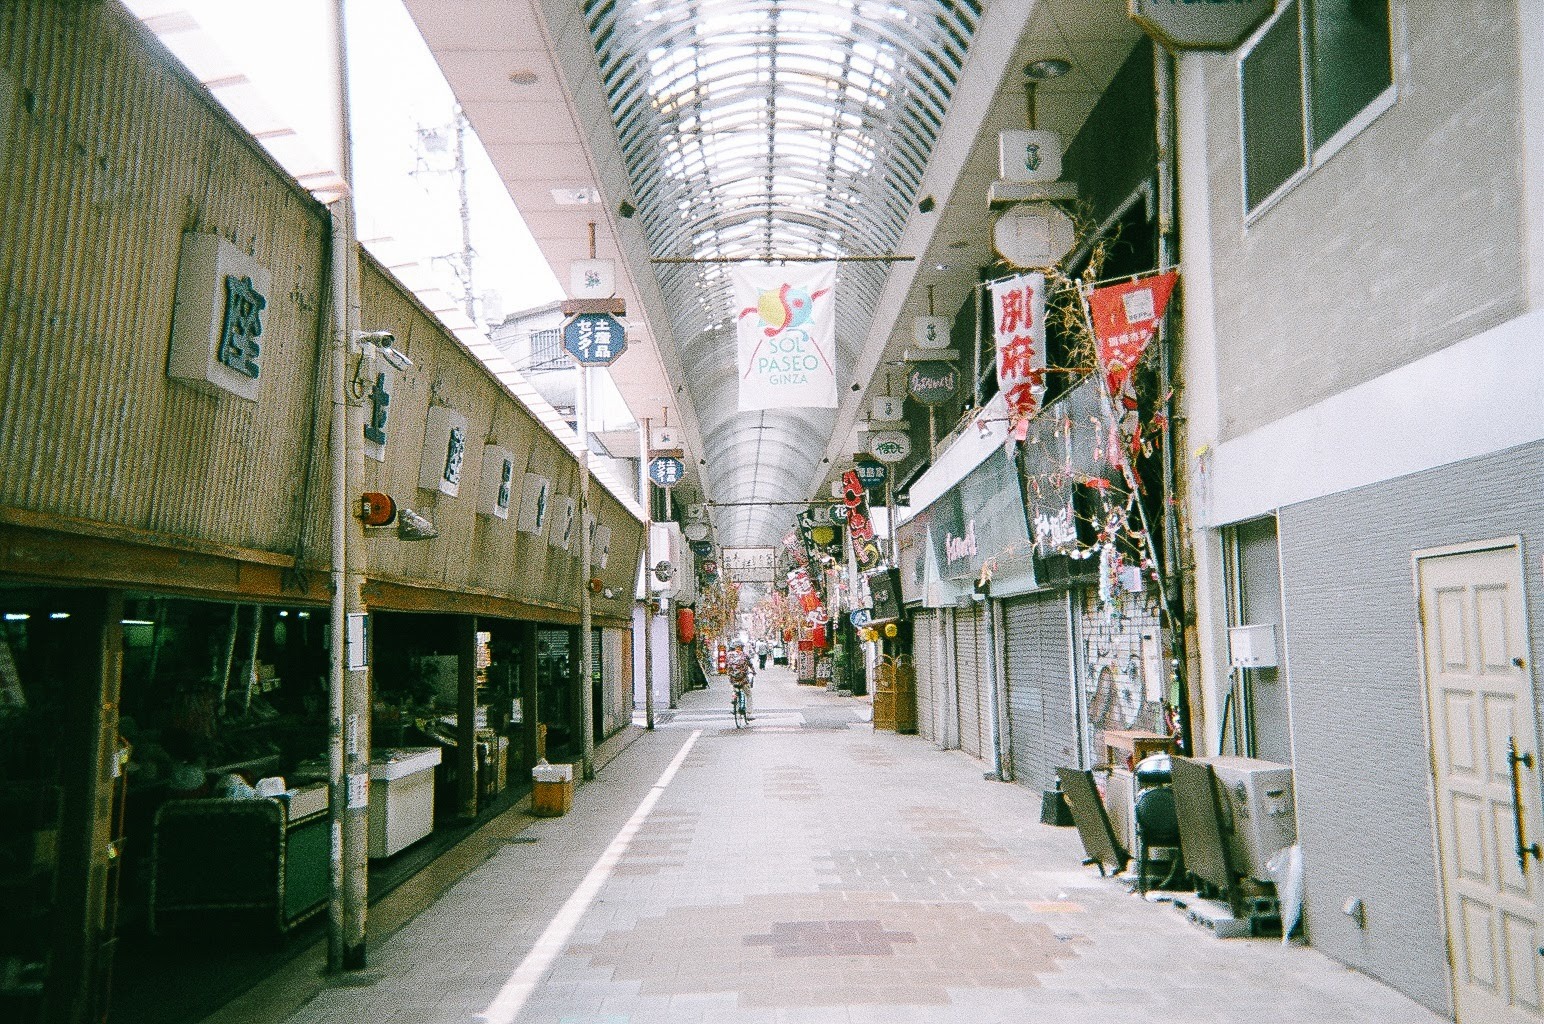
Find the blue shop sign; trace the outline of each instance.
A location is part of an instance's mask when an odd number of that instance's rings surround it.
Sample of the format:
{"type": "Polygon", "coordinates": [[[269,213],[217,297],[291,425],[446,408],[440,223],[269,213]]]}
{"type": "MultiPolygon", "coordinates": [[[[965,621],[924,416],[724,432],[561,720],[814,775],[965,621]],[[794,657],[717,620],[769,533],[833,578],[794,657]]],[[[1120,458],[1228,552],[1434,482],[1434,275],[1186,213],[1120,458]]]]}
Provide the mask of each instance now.
{"type": "Polygon", "coordinates": [[[583,313],[575,315],[563,325],[563,342],[566,350],[581,366],[608,366],[625,352],[627,345],[624,325],[615,317],[605,313],[583,313]]]}

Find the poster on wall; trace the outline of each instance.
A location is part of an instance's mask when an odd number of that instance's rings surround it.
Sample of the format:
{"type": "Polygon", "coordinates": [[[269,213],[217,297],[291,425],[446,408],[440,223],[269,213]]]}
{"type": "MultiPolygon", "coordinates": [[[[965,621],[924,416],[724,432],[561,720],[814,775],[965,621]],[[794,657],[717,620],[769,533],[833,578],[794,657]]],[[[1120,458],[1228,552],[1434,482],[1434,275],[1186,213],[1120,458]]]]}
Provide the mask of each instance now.
{"type": "Polygon", "coordinates": [[[792,265],[738,264],[731,267],[730,274],[736,311],[740,409],[745,411],[788,408],[836,408],[834,288],[837,270],[834,263],[792,265]]]}

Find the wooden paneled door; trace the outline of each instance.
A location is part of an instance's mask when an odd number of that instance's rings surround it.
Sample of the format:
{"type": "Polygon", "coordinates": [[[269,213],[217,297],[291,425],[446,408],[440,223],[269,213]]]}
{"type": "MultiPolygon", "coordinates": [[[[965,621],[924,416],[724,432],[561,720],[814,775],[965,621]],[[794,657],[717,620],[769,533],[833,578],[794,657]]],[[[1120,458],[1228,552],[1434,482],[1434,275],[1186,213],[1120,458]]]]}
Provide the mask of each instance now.
{"type": "Polygon", "coordinates": [[[1544,989],[1543,869],[1539,844],[1544,842],[1540,795],[1540,765],[1531,668],[1528,656],[1520,545],[1508,542],[1483,549],[1417,554],[1415,566],[1420,602],[1421,634],[1444,903],[1456,1015],[1460,1024],[1544,1021],[1540,992],[1544,989]]]}

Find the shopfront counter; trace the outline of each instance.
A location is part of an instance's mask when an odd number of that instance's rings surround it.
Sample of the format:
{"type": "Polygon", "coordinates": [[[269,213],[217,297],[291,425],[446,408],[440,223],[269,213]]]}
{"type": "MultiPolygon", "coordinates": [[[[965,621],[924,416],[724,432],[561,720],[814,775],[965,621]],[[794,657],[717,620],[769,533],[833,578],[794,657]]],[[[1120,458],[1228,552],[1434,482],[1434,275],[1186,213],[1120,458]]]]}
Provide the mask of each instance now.
{"type": "Polygon", "coordinates": [[[369,768],[370,786],[368,828],[368,855],[372,858],[388,857],[431,833],[434,820],[434,768],[443,760],[440,747],[404,747],[374,750],[369,768]]]}

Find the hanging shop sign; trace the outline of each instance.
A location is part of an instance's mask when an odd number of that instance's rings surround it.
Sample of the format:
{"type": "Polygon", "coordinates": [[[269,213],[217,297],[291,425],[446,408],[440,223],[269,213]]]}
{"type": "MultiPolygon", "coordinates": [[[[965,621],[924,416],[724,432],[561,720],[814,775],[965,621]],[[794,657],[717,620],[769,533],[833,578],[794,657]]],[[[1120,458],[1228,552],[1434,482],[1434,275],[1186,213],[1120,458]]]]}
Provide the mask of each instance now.
{"type": "Polygon", "coordinates": [[[459,492],[465,453],[468,424],[466,417],[445,406],[431,406],[428,411],[420,468],[419,489],[437,492],[453,497],[457,496],[459,492]]]}
{"type": "Polygon", "coordinates": [[[1045,276],[1034,272],[991,284],[996,361],[999,388],[1005,398],[1010,425],[1035,415],[1043,391],[1046,364],[1045,319],[1045,276]]]}
{"type": "Polygon", "coordinates": [[[927,361],[913,364],[908,371],[907,384],[909,394],[923,405],[936,406],[948,401],[955,395],[959,384],[959,371],[955,366],[939,361],[927,361]]]}
{"type": "Polygon", "coordinates": [[[495,445],[485,445],[483,454],[482,479],[479,495],[477,513],[486,517],[508,519],[513,498],[514,456],[510,450],[495,445]]]}
{"type": "Polygon", "coordinates": [[[717,576],[719,569],[719,564],[716,559],[708,558],[701,561],[701,570],[704,575],[711,576],[717,576]]]}
{"type": "Polygon", "coordinates": [[[1014,268],[1037,268],[1054,266],[1064,258],[1076,242],[1076,228],[1070,217],[1054,204],[1047,202],[1018,203],[997,219],[993,226],[993,243],[995,251],[1014,268]]]}
{"type": "Polygon", "coordinates": [[[852,625],[856,628],[861,628],[869,625],[873,618],[873,608],[855,608],[849,614],[849,619],[852,625]]]}
{"type": "Polygon", "coordinates": [[[907,434],[899,431],[882,431],[870,435],[870,452],[879,462],[891,464],[901,462],[911,454],[911,443],[907,434]]]}
{"type": "Polygon", "coordinates": [[[650,454],[655,455],[668,455],[681,456],[684,452],[684,439],[680,426],[651,426],[649,440],[650,454]]]}
{"type": "Polygon", "coordinates": [[[999,135],[999,173],[1002,180],[1021,184],[1053,182],[1061,178],[1063,149],[1060,135],[1054,131],[1041,129],[1003,131],[999,135]]]}
{"type": "Polygon", "coordinates": [[[541,535],[547,531],[551,501],[551,480],[534,473],[526,472],[523,479],[517,526],[519,532],[541,535]]]}
{"type": "Polygon", "coordinates": [[[1275,9],[1277,0],[1128,0],[1129,16],[1148,33],[1170,48],[1208,50],[1232,50],[1244,41],[1275,9]]]}
{"type": "Polygon", "coordinates": [[[262,361],[263,314],[268,300],[271,279],[267,269],[220,235],[192,232],[182,236],[167,371],[169,377],[209,393],[224,392],[253,402],[258,399],[262,361]]]}
{"type": "Polygon", "coordinates": [[[709,531],[708,527],[705,523],[697,522],[692,522],[684,526],[682,530],[683,535],[690,541],[704,541],[708,536],[709,531]]]}
{"type": "Polygon", "coordinates": [[[653,458],[649,463],[648,472],[650,480],[656,485],[662,488],[669,489],[674,487],[681,482],[685,469],[684,463],[679,459],[668,456],[653,458]]]}
{"type": "Polygon", "coordinates": [[[775,550],[771,547],[725,547],[721,553],[721,560],[727,571],[739,582],[772,583],[774,578],[776,566],[775,550]]]}
{"type": "Polygon", "coordinates": [[[860,459],[855,462],[854,471],[865,489],[871,493],[883,487],[888,475],[887,467],[883,463],[868,459],[860,459]]]}
{"type": "Polygon", "coordinates": [[[612,297],[616,294],[615,279],[615,263],[611,260],[592,259],[571,261],[570,266],[570,295],[577,299],[591,299],[612,297]]]}
{"type": "Polygon", "coordinates": [[[834,364],[836,350],[834,305],[835,263],[780,265],[736,264],[729,269],[736,316],[740,410],[796,408],[837,408],[838,396],[834,364]]]}
{"type": "Polygon", "coordinates": [[[871,400],[870,412],[871,418],[876,421],[888,423],[899,422],[904,418],[904,397],[898,396],[877,396],[871,400]]]}
{"type": "Polygon", "coordinates": [[[1177,272],[1171,271],[1093,290],[1089,294],[1089,307],[1098,360],[1109,395],[1126,409],[1135,409],[1138,401],[1131,381],[1132,372],[1158,329],[1178,278],[1177,272]]]}
{"type": "Polygon", "coordinates": [[[702,559],[712,555],[714,548],[711,542],[704,540],[700,540],[692,542],[691,549],[695,555],[702,559]]]}
{"type": "Polygon", "coordinates": [[[871,622],[892,621],[901,618],[902,608],[901,587],[899,573],[895,568],[881,568],[864,573],[871,597],[872,609],[871,622]]]}
{"type": "Polygon", "coordinates": [[[913,323],[913,341],[920,349],[943,349],[949,347],[951,322],[948,317],[929,316],[914,318],[913,323]]]}
{"type": "Polygon", "coordinates": [[[830,515],[833,523],[840,525],[847,524],[849,517],[849,510],[847,506],[840,504],[831,506],[830,515]]]}
{"type": "Polygon", "coordinates": [[[562,328],[564,348],[580,366],[608,366],[623,354],[627,347],[625,328],[617,318],[607,313],[581,313],[570,318],[562,328]]]}

